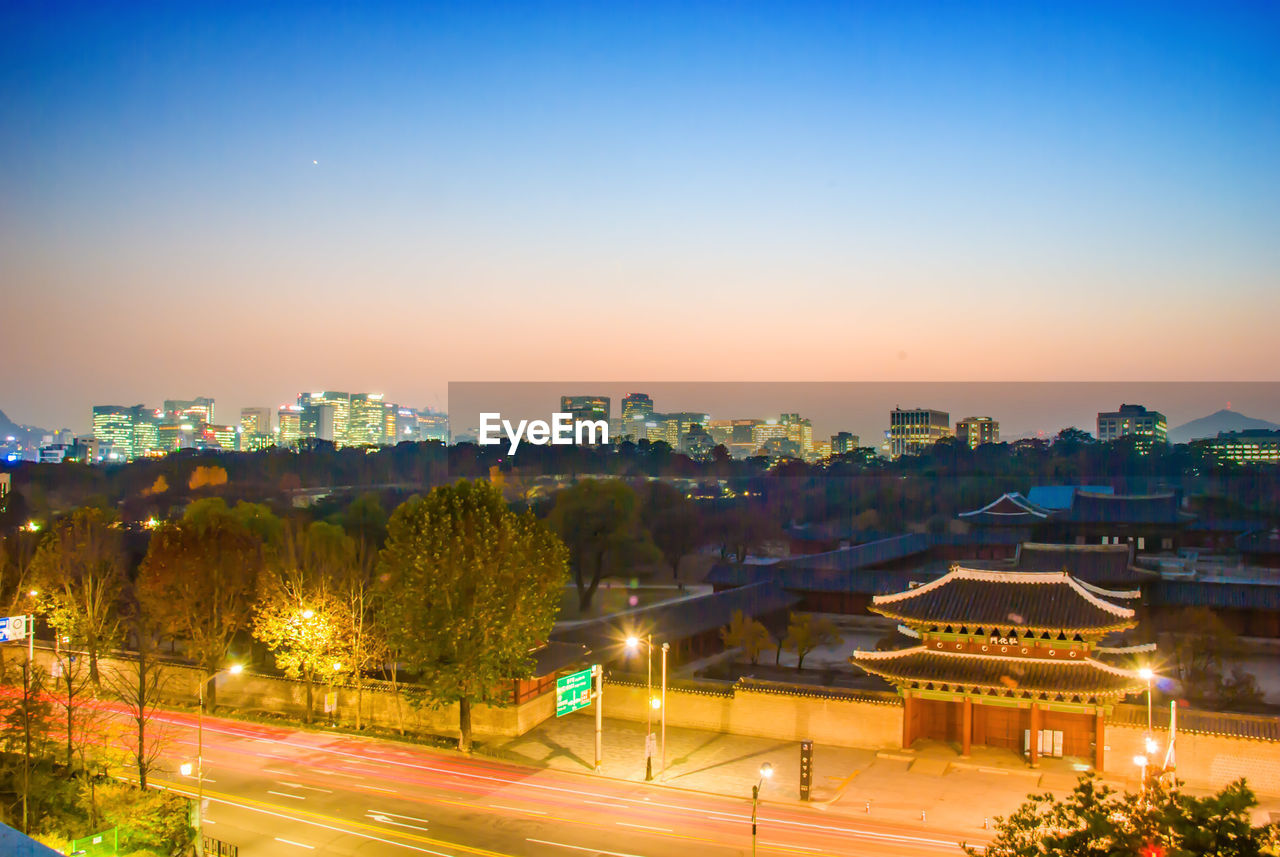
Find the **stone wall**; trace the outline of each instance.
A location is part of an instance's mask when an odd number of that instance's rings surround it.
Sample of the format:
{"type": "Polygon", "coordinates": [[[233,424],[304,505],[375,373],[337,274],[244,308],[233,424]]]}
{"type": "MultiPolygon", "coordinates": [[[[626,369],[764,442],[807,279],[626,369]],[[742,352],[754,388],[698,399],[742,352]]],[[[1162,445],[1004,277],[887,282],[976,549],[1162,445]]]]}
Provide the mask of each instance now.
{"type": "MultiPolygon", "coordinates": [[[[667,725],[791,741],[811,739],[821,744],[876,749],[895,749],[900,747],[902,728],[902,708],[895,697],[887,695],[882,699],[830,697],[804,694],[803,690],[784,685],[772,686],[739,684],[725,687],[721,692],[672,689],[667,690],[667,725]]],[[[604,690],[604,713],[606,717],[642,722],[647,719],[647,686],[605,681],[604,690]]],[[[589,707],[576,713],[581,716],[595,716],[589,707]]]]}
{"type": "MultiPolygon", "coordinates": [[[[222,674],[215,681],[216,704],[247,713],[276,713],[302,719],[306,711],[306,686],[300,681],[245,672],[238,675],[222,674]]],[[[386,729],[453,737],[458,735],[458,706],[454,704],[435,710],[416,708],[382,682],[371,682],[363,689],[361,705],[363,723],[386,729]]],[[[489,737],[513,737],[523,734],[554,714],[554,694],[545,694],[520,706],[498,707],[478,705],[472,707],[473,736],[478,739],[489,737]]],[[[196,706],[202,673],[194,667],[167,663],[162,666],[159,679],[161,702],[169,704],[196,706]]],[[[314,722],[329,722],[324,710],[326,691],[336,692],[335,721],[348,726],[356,722],[357,693],[355,687],[317,684],[314,689],[312,705],[314,722]]],[[[105,657],[98,662],[105,681],[123,680],[136,687],[136,662],[105,657]]],[[[36,662],[47,672],[55,660],[50,650],[36,649],[36,662]]]]}
{"type": "MultiPolygon", "coordinates": [[[[1218,789],[1241,777],[1245,777],[1250,787],[1258,794],[1280,795],[1280,742],[1226,736],[1179,732],[1176,738],[1175,766],[1177,777],[1196,787],[1218,789]]],[[[1108,724],[1106,732],[1107,757],[1105,763],[1108,774],[1137,777],[1138,773],[1132,761],[1135,756],[1148,755],[1145,750],[1146,730],[1140,726],[1108,724]]],[[[1163,762],[1168,732],[1157,727],[1153,734],[1160,747],[1152,760],[1158,764],[1163,762]]]]}

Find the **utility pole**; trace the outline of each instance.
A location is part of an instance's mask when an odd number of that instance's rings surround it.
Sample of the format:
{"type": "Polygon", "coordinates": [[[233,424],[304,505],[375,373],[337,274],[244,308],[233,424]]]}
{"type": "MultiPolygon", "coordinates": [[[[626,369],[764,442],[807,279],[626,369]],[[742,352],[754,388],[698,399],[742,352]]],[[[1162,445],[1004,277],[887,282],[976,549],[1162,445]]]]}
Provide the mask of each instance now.
{"type": "Polygon", "coordinates": [[[32,676],[34,653],[34,615],[28,614],[27,621],[28,657],[23,671],[24,693],[23,715],[25,738],[23,805],[23,834],[29,834],[28,796],[30,789],[31,737],[31,704],[30,689],[32,676]]]}
{"type": "Polygon", "coordinates": [[[592,669],[595,681],[595,771],[600,774],[602,767],[602,707],[603,673],[602,665],[596,664],[592,669]]]}

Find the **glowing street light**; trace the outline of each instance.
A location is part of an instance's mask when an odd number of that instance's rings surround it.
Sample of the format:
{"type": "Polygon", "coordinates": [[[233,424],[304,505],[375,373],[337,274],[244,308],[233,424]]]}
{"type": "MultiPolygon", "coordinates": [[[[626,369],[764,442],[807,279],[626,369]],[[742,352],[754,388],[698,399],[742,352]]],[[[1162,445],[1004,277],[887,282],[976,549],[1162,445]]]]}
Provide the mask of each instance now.
{"type": "Polygon", "coordinates": [[[663,643],[661,649],[662,654],[661,667],[661,697],[654,697],[652,690],[652,643],[651,634],[646,634],[644,638],[632,635],[626,638],[626,647],[633,652],[642,643],[646,646],[647,664],[647,696],[650,704],[646,710],[646,780],[652,780],[652,756],[650,745],[652,738],[652,711],[660,709],[662,759],[659,777],[665,778],[666,753],[665,744],[665,730],[666,708],[665,704],[667,665],[667,657],[670,643],[663,643]]]}
{"type": "Polygon", "coordinates": [[[753,786],[753,798],[751,822],[752,824],[752,855],[755,857],[757,844],[757,815],[759,796],[764,783],[773,776],[773,769],[770,763],[766,762],[761,764],[759,770],[760,778],[757,784],[753,786]]]}

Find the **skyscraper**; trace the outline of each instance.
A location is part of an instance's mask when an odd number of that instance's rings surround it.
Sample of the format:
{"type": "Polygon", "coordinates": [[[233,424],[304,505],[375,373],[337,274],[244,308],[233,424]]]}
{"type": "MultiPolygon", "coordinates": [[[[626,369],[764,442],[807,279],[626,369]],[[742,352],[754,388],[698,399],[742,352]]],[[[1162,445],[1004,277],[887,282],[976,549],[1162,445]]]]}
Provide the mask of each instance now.
{"type": "Polygon", "coordinates": [[[629,422],[634,419],[646,419],[654,413],[653,400],[649,395],[642,393],[629,393],[622,401],[622,418],[629,422]]]}
{"type": "Polygon", "coordinates": [[[268,407],[246,407],[241,409],[240,416],[240,425],[243,429],[245,434],[253,435],[254,434],[268,436],[272,434],[272,409],[268,407]]]}
{"type": "Polygon", "coordinates": [[[351,397],[349,393],[326,391],[325,392],[299,393],[297,404],[303,408],[302,437],[315,437],[331,441],[340,446],[347,443],[348,432],[351,410],[351,397]],[[321,406],[330,406],[332,410],[322,415],[319,410],[307,410],[321,406]],[[318,433],[323,423],[324,435],[318,433]]]}
{"type": "Polygon", "coordinates": [[[607,423],[610,419],[611,405],[611,398],[604,396],[562,396],[560,400],[560,412],[572,415],[573,420],[592,421],[603,420],[607,423]]]}
{"type": "Polygon", "coordinates": [[[385,401],[382,393],[353,394],[350,399],[350,420],[347,433],[346,443],[350,445],[366,445],[370,446],[383,445],[396,442],[396,421],[397,409],[395,405],[385,401]]]}
{"type": "Polygon", "coordinates": [[[129,407],[109,405],[100,405],[92,407],[93,429],[93,436],[99,443],[104,459],[114,461],[128,461],[134,457],[134,424],[141,421],[146,409],[141,405],[129,407]]]}
{"type": "Polygon", "coordinates": [[[183,422],[197,423],[202,422],[211,424],[214,420],[214,399],[210,397],[199,397],[189,400],[164,400],[163,415],[166,421],[178,423],[183,422]]]}
{"type": "Polygon", "coordinates": [[[302,437],[301,420],[303,408],[298,405],[285,404],[278,409],[277,441],[280,446],[290,448],[296,447],[302,437]]]}
{"type": "Polygon", "coordinates": [[[841,431],[831,437],[830,442],[830,450],[832,455],[842,455],[851,452],[860,446],[860,437],[846,431],[841,431]]]}

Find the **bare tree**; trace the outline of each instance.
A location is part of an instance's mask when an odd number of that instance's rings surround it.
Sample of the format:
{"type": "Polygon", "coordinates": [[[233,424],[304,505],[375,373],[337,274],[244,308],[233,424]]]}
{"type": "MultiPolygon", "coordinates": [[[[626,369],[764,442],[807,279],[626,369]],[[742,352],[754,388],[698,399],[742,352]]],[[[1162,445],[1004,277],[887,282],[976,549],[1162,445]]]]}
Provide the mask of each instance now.
{"type": "Polygon", "coordinates": [[[160,632],[158,620],[145,609],[145,604],[131,592],[125,603],[124,616],[134,645],[135,657],[132,663],[109,670],[105,681],[112,694],[126,706],[132,734],[125,742],[138,772],[139,787],[146,789],[147,776],[163,748],[165,736],[163,729],[152,730],[151,726],[168,678],[163,671],[160,656],[160,632]]]}
{"type": "Polygon", "coordinates": [[[118,603],[125,579],[124,558],[121,533],[110,514],[99,509],[81,508],[56,523],[42,541],[32,561],[31,580],[37,590],[41,611],[66,645],[85,650],[89,660],[90,677],[96,686],[101,684],[97,660],[102,653],[111,649],[119,638],[120,622],[118,603]]]}

